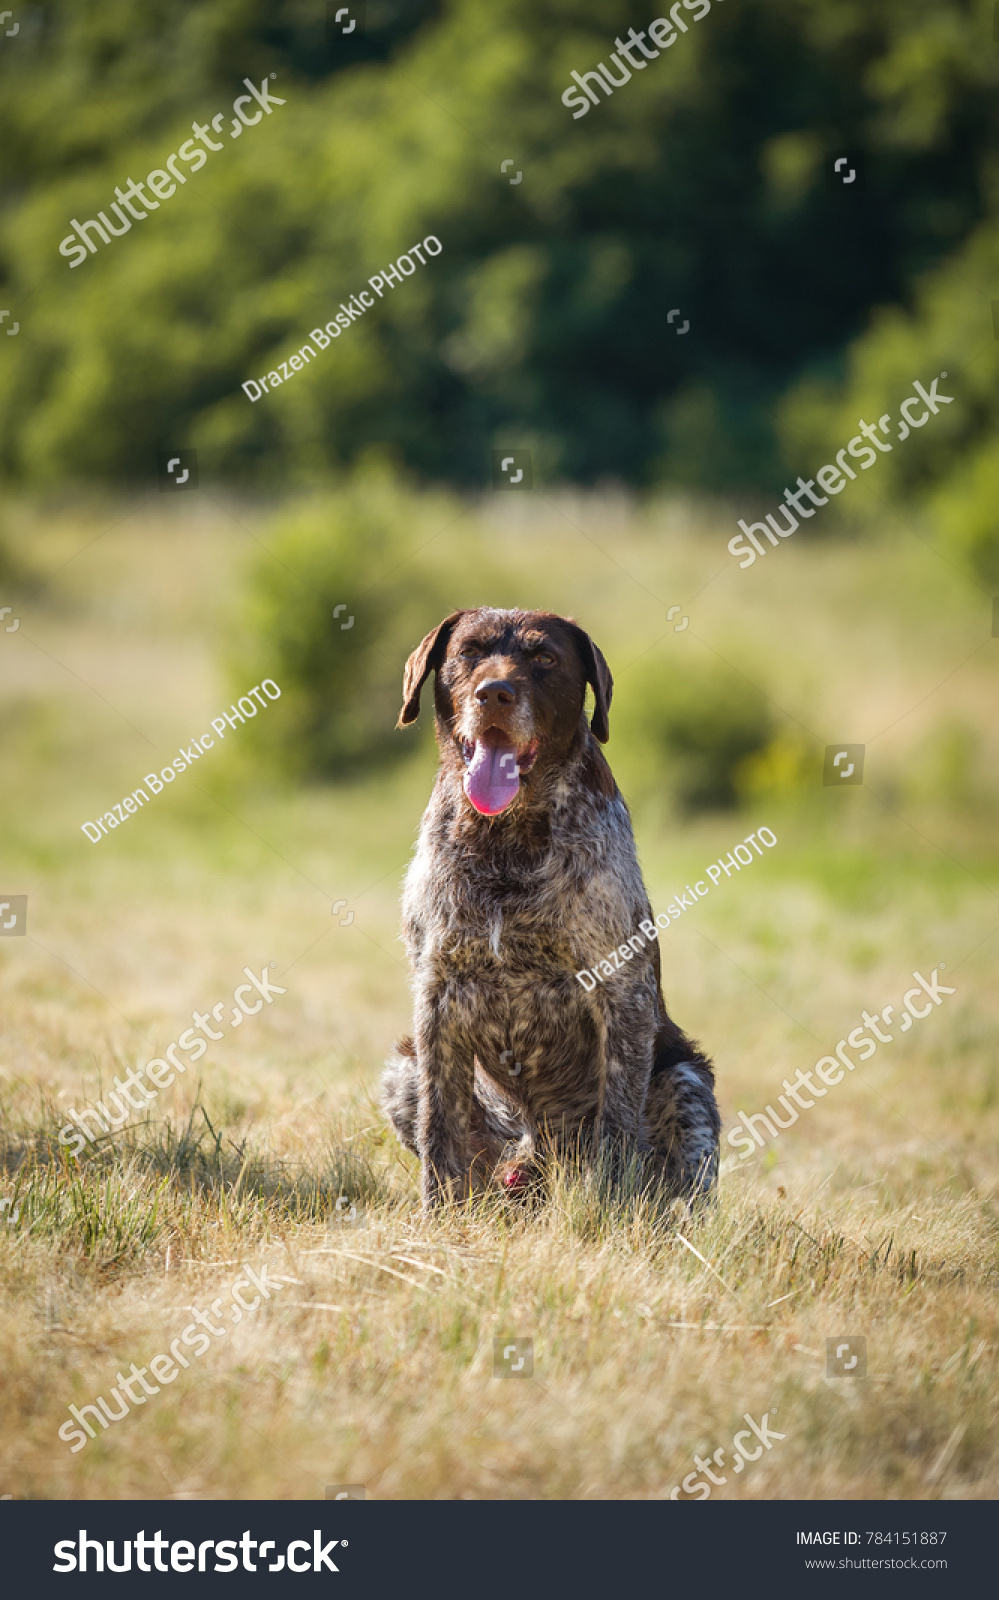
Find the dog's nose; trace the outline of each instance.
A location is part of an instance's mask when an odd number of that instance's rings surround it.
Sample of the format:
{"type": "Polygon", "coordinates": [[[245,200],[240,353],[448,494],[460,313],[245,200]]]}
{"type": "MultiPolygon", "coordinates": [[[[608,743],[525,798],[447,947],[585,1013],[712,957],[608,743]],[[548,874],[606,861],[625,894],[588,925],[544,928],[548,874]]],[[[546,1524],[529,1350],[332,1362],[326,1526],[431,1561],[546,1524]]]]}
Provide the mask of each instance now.
{"type": "Polygon", "coordinates": [[[513,705],[516,700],[516,690],[513,684],[506,680],[486,680],[475,689],[475,698],[479,706],[484,708],[490,706],[506,706],[513,705]]]}

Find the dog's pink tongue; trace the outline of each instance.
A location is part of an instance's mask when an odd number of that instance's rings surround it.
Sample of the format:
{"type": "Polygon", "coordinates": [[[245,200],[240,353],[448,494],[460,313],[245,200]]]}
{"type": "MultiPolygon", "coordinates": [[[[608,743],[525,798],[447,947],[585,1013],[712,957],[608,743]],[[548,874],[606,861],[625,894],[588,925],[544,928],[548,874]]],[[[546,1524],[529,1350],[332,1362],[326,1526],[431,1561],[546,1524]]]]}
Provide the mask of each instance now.
{"type": "Polygon", "coordinates": [[[498,814],[507,807],[519,792],[520,782],[516,747],[506,743],[485,743],[478,739],[464,777],[464,787],[467,797],[478,812],[488,816],[498,814]]]}

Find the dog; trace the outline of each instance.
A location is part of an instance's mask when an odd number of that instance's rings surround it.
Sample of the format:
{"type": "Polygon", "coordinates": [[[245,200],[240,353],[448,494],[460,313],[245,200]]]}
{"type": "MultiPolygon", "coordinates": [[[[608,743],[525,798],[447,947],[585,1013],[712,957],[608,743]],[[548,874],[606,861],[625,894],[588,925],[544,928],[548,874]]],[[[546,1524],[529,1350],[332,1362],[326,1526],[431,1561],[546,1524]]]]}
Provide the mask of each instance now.
{"type": "Polygon", "coordinates": [[[612,677],[601,651],[576,622],[549,612],[482,608],[452,612],[425,637],[406,662],[400,728],[415,722],[425,681],[434,672],[439,769],[403,893],[403,933],[414,977],[414,1033],[398,1042],[382,1079],[382,1101],[401,1142],[420,1157],[423,1208],[487,1188],[525,1188],[545,1148],[596,1150],[606,1142],[645,1154],[673,1194],[706,1195],[717,1181],[719,1128],[712,1063],[670,1018],[662,994],[658,940],[652,941],[589,993],[574,974],[597,963],[652,916],[636,853],[629,812],[599,746],[608,741],[612,677]],[[592,722],[584,715],[587,685],[594,691],[592,722]]]}

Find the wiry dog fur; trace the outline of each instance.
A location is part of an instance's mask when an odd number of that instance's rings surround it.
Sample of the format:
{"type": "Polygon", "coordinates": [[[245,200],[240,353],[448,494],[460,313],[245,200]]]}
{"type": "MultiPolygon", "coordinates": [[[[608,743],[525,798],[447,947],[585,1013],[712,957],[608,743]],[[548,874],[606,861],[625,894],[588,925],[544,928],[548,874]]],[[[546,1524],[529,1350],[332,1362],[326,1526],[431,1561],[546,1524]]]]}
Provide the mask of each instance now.
{"type": "Polygon", "coordinates": [[[549,613],[481,609],[453,613],[428,634],[407,662],[400,726],[416,720],[422,686],[433,670],[441,765],[405,884],[402,920],[415,991],[414,1036],[400,1041],[383,1077],[383,1100],[401,1141],[420,1156],[424,1206],[497,1177],[520,1178],[544,1144],[568,1145],[614,1138],[648,1154],[673,1191],[689,1194],[710,1188],[717,1174],[719,1122],[710,1061],[670,1018],[662,995],[658,940],[589,994],[574,976],[619,947],[652,912],[639,868],[628,810],[596,740],[606,742],[613,679],[599,650],[576,623],[549,613]],[[519,793],[499,815],[480,815],[464,792],[468,742],[483,735],[507,739],[518,751],[519,793]],[[583,711],[587,683],[596,697],[591,732],[583,711]]]}

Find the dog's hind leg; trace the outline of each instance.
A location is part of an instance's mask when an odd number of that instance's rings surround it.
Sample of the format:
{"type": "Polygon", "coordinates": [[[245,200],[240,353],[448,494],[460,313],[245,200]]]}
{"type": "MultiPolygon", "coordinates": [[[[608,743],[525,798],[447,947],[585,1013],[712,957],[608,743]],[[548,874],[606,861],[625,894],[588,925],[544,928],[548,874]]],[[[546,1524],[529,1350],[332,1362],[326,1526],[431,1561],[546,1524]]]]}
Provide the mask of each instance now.
{"type": "Polygon", "coordinates": [[[412,1038],[407,1036],[399,1040],[387,1062],[381,1081],[381,1100],[400,1140],[410,1150],[417,1154],[416,1132],[419,1092],[418,1072],[415,1046],[412,1038]]]}

